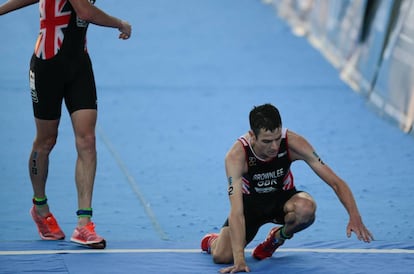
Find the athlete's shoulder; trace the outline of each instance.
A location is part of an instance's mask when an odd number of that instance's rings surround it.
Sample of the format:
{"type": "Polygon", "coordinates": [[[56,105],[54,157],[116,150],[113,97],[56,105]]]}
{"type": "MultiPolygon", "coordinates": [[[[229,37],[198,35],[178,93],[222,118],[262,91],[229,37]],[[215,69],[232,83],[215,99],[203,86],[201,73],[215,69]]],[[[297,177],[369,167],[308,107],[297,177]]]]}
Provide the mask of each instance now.
{"type": "Polygon", "coordinates": [[[306,155],[313,150],[312,146],[305,137],[295,132],[289,130],[287,133],[287,137],[288,149],[289,149],[292,160],[302,160],[304,159],[304,155],[306,155]]]}
{"type": "Polygon", "coordinates": [[[305,140],[306,140],[303,136],[289,129],[285,129],[285,130],[286,131],[282,132],[282,137],[284,134],[291,144],[292,140],[294,142],[305,140]]]}
{"type": "Polygon", "coordinates": [[[225,158],[227,162],[228,161],[243,162],[245,159],[245,153],[246,155],[245,148],[247,146],[249,146],[250,141],[249,137],[249,133],[244,135],[240,136],[234,143],[227,153],[225,158]]]}
{"type": "Polygon", "coordinates": [[[249,133],[247,133],[243,135],[238,138],[237,137],[237,142],[235,143],[239,143],[244,146],[248,146],[250,145],[250,141],[251,137],[249,133]]]}

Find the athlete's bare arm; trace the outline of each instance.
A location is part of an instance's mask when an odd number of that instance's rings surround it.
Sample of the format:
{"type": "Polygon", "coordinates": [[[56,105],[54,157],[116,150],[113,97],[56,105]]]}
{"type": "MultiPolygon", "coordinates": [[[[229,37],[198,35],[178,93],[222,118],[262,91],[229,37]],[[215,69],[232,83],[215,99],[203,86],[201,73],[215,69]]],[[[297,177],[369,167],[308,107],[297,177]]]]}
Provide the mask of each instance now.
{"type": "Polygon", "coordinates": [[[75,11],[80,19],[84,20],[93,24],[108,27],[117,28],[121,32],[119,36],[120,39],[128,39],[131,35],[131,25],[127,22],[112,16],[106,13],[97,7],[93,5],[87,0],[69,0],[75,11]]]}
{"type": "Polygon", "coordinates": [[[34,4],[38,2],[38,0],[10,0],[4,3],[5,4],[0,5],[0,15],[2,15],[13,11],[30,5],[34,4]]]}
{"type": "Polygon", "coordinates": [[[237,141],[226,155],[225,163],[226,173],[228,181],[228,193],[231,205],[229,217],[229,223],[231,243],[234,261],[234,265],[221,270],[222,273],[227,273],[231,272],[233,273],[241,271],[250,271],[246,264],[244,252],[246,232],[245,229],[245,221],[243,209],[242,186],[242,176],[246,168],[245,154],[243,146],[237,141]]]}
{"type": "Polygon", "coordinates": [[[337,196],[349,214],[350,219],[347,228],[347,236],[350,237],[352,231],[357,235],[358,239],[368,242],[373,241],[373,236],[363,223],[352,192],[347,183],[338,176],[336,174],[333,170],[326,165],[309,142],[301,136],[291,131],[288,131],[289,150],[292,160],[304,160],[318,176],[334,190],[337,196]]]}

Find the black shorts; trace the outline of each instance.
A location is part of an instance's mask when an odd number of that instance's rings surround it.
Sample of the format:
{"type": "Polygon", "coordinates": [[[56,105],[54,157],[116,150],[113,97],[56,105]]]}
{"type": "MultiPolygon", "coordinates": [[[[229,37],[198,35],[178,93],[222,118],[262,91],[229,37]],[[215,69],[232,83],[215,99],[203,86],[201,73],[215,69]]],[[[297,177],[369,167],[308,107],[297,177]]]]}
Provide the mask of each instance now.
{"type": "Polygon", "coordinates": [[[34,115],[36,118],[48,120],[60,119],[61,115],[62,100],[65,100],[66,108],[71,115],[75,110],[86,109],[97,109],[97,99],[95,81],[91,61],[88,54],[84,54],[75,58],[69,58],[66,56],[58,53],[55,57],[45,60],[40,59],[33,55],[30,64],[30,72],[29,76],[34,115]]]}
{"type": "MultiPolygon", "coordinates": [[[[256,196],[244,195],[243,199],[244,209],[245,224],[246,230],[246,245],[251,242],[256,235],[260,227],[265,224],[268,223],[284,224],[285,213],[283,209],[286,202],[294,195],[301,192],[295,188],[287,191],[279,191],[274,193],[255,195],[256,196]]],[[[223,227],[229,226],[228,219],[224,223],[223,227]]]]}

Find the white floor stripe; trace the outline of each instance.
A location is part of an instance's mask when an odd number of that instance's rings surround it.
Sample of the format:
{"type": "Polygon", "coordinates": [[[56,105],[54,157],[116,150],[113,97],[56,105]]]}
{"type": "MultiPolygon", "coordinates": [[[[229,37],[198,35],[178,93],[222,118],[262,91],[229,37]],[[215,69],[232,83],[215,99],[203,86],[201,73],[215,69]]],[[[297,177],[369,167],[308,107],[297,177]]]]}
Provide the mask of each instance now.
{"type": "MultiPolygon", "coordinates": [[[[34,250],[0,251],[0,256],[21,255],[37,255],[60,254],[71,254],[94,253],[201,253],[201,249],[105,249],[101,250],[97,249],[81,249],[77,250],[34,250]]],[[[282,248],[277,251],[278,253],[282,252],[305,253],[360,253],[391,254],[414,254],[414,250],[408,249],[369,249],[325,248],[282,248]]],[[[246,249],[246,252],[251,252],[253,249],[246,249]]]]}

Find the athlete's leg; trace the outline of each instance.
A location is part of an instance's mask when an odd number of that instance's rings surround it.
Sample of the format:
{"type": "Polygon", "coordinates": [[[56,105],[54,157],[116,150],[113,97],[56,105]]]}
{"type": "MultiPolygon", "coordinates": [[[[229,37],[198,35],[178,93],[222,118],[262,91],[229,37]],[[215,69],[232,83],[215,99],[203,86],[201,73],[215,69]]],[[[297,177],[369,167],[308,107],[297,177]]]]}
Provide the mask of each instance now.
{"type": "MultiPolygon", "coordinates": [[[[71,118],[75,136],[76,147],[78,156],[77,158],[75,174],[75,178],[78,195],[78,208],[80,209],[92,207],[92,196],[96,171],[97,157],[96,152],[95,129],[97,117],[97,111],[94,109],[82,109],[76,111],[71,114],[71,118]]],[[[87,216],[78,218],[78,226],[85,226],[90,220],[90,216],[87,216]]]]}
{"type": "MultiPolygon", "coordinates": [[[[284,219],[284,225],[272,228],[264,242],[258,245],[253,251],[253,257],[260,260],[271,257],[278,247],[284,244],[285,240],[293,237],[293,234],[306,228],[312,224],[315,218],[316,204],[311,196],[304,192],[298,192],[291,197],[285,204],[283,208],[285,214],[284,219]]],[[[275,219],[277,222],[279,219],[275,219]]]]}
{"type": "MultiPolygon", "coordinates": [[[[233,254],[231,242],[230,229],[228,225],[227,219],[221,230],[217,238],[211,243],[210,248],[210,252],[212,255],[213,261],[218,264],[228,264],[233,262],[233,254]]],[[[247,246],[253,239],[256,235],[260,227],[264,223],[259,220],[250,220],[249,215],[245,217],[245,234],[246,232],[244,246],[247,246]]]]}
{"type": "MultiPolygon", "coordinates": [[[[34,197],[42,199],[46,197],[45,189],[48,172],[49,160],[49,155],[56,143],[58,133],[59,119],[53,120],[44,120],[35,118],[36,130],[36,135],[33,144],[28,164],[30,177],[34,193],[34,197]]],[[[36,206],[37,213],[42,216],[46,216],[49,212],[49,208],[47,204],[40,207],[36,206]]]]}
{"type": "Polygon", "coordinates": [[[304,192],[299,192],[294,195],[288,200],[284,206],[284,211],[286,212],[285,219],[284,217],[285,223],[284,228],[277,233],[276,237],[279,237],[281,232],[288,237],[293,236],[293,234],[302,230],[310,226],[315,220],[316,204],[314,200],[308,193],[304,192]]]}
{"type": "Polygon", "coordinates": [[[221,229],[221,230],[218,237],[211,244],[211,254],[214,262],[218,264],[223,264],[232,263],[233,261],[233,256],[230,235],[230,229],[227,225],[221,229]]]}

